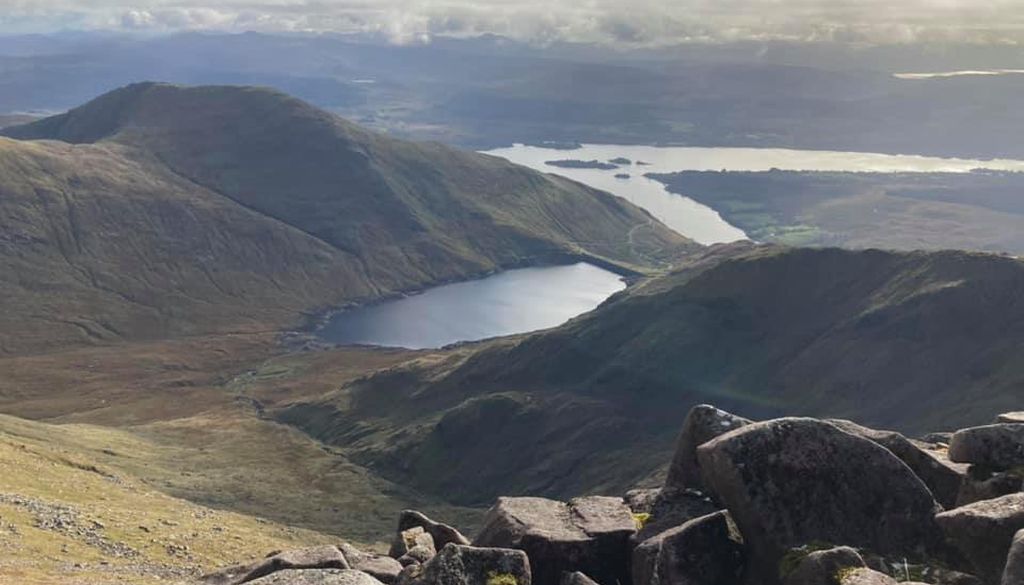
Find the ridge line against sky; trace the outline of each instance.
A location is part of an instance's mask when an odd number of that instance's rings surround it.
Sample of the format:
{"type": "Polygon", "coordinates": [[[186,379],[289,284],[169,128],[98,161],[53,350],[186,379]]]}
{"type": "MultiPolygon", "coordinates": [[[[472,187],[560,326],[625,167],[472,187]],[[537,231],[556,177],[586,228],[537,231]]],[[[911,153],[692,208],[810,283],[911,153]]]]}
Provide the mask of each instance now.
{"type": "Polygon", "coordinates": [[[601,42],[637,45],[653,45],[697,41],[782,40],[886,43],[940,42],[944,41],[995,44],[1024,44],[1024,0],[712,0],[413,0],[135,0],[0,0],[0,35],[71,30],[104,30],[160,33],[191,30],[285,32],[353,32],[381,34],[395,43],[423,42],[435,35],[468,36],[491,33],[533,43],[564,41],[601,42]]]}

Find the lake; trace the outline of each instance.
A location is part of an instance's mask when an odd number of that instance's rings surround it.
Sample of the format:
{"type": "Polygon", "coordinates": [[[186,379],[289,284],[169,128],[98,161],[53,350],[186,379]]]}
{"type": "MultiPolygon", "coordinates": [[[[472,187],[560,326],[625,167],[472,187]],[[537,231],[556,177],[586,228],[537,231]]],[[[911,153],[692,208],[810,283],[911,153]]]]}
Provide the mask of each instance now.
{"type": "Polygon", "coordinates": [[[373,345],[417,349],[442,347],[460,341],[471,341],[544,329],[559,325],[576,316],[594,309],[611,295],[626,287],[619,275],[586,263],[510,270],[481,279],[436,287],[415,295],[348,310],[335,315],[317,334],[330,342],[349,345],[373,345]]]}
{"type": "Polygon", "coordinates": [[[992,69],[988,70],[964,70],[940,72],[916,73],[895,73],[894,77],[905,80],[919,80],[945,78],[972,77],[986,77],[995,76],[1018,75],[1024,74],[1024,70],[1018,69],[992,69]]]}
{"type": "Polygon", "coordinates": [[[517,144],[511,147],[490,150],[485,152],[541,171],[561,175],[620,196],[645,209],[674,230],[702,244],[722,243],[745,239],[745,232],[727,222],[714,210],[683,196],[666,191],[664,184],[642,176],[647,173],[668,173],[684,171],[766,171],[775,168],[783,170],[865,172],[967,172],[979,168],[998,170],[1024,171],[1024,160],[975,160],[872,153],[765,148],[667,147],[629,145],[585,144],[575,149],[549,148],[517,144]],[[618,157],[631,161],[612,169],[565,168],[548,165],[547,161],[574,160],[607,162],[618,157]],[[629,174],[628,178],[615,176],[629,174]]]}
{"type": "MultiPolygon", "coordinates": [[[[519,145],[487,152],[541,171],[559,174],[622,197],[643,208],[675,230],[699,242],[709,244],[746,239],[744,232],[724,220],[717,212],[686,197],[666,191],[663,184],[642,176],[646,173],[666,173],[690,170],[766,171],[775,168],[786,170],[885,172],[968,172],[976,168],[1024,171],[1024,161],[947,159],[919,156],[779,149],[668,147],[587,144],[572,150],[519,145]],[[619,158],[630,159],[604,169],[555,167],[546,163],[561,160],[597,161],[603,163],[619,158]]],[[[511,270],[478,280],[437,287],[412,296],[337,313],[317,334],[333,343],[404,347],[413,349],[436,348],[462,341],[471,341],[550,328],[589,311],[626,285],[617,275],[589,264],[581,263],[572,265],[511,270]]]]}

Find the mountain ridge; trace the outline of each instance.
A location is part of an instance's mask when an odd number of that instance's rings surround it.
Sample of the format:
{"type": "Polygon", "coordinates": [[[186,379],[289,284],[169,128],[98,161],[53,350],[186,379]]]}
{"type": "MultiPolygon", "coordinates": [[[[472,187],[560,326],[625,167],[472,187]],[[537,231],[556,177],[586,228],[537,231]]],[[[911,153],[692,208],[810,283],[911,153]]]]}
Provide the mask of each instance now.
{"type": "MultiPolygon", "coordinates": [[[[21,308],[5,331],[15,331],[22,314],[38,313],[40,291],[50,291],[82,262],[92,263],[84,289],[112,288],[113,292],[83,291],[94,300],[62,317],[57,345],[223,331],[228,327],[272,329],[293,326],[317,311],[519,266],[585,259],[628,273],[656,269],[698,246],[621,199],[551,175],[543,175],[490,156],[459,151],[446,146],[401,141],[367,131],[298,100],[271,90],[230,86],[188,87],[148,83],[129,86],[61,115],[1,131],[0,167],[4,168],[0,221],[9,237],[0,250],[0,261],[8,264],[6,287],[21,308]],[[94,316],[172,292],[182,298],[160,304],[157,318],[97,320],[94,316]],[[59,230],[51,222],[54,209],[66,218],[59,230]],[[248,275],[220,277],[232,265],[248,275]],[[107,238],[90,237],[102,225],[107,238]],[[299,295],[288,295],[289,287],[300,287],[299,295]],[[149,269],[145,280],[132,273],[149,269]],[[251,294],[239,308],[230,305],[251,294]]],[[[30,351],[48,347],[45,331],[35,340],[16,343],[30,351]]],[[[17,351],[9,335],[0,351],[17,351]]],[[[61,315],[60,298],[47,300],[61,315]]]]}

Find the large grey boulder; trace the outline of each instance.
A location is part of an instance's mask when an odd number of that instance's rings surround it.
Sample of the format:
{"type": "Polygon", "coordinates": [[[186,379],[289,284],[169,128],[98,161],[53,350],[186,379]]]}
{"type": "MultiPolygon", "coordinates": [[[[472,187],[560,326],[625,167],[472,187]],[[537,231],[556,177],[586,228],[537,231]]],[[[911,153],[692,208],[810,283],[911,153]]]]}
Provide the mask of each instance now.
{"type": "Polygon", "coordinates": [[[871,429],[846,420],[833,419],[827,421],[852,434],[868,439],[887,449],[907,465],[928,487],[937,501],[945,508],[956,507],[962,483],[968,472],[968,464],[951,462],[945,452],[935,449],[933,445],[914,441],[897,432],[871,429]]]}
{"type": "Polygon", "coordinates": [[[381,585],[381,582],[367,574],[356,570],[330,569],[286,569],[249,582],[252,585],[381,585]]]}
{"type": "Polygon", "coordinates": [[[481,531],[474,540],[474,546],[522,549],[528,555],[534,580],[541,585],[553,585],[559,582],[563,573],[581,571],[600,583],[628,583],[629,538],[636,532],[636,523],[630,510],[621,498],[601,497],[576,498],[568,503],[541,498],[525,497],[503,497],[491,508],[485,517],[481,531]]]}
{"type": "Polygon", "coordinates": [[[737,585],[742,577],[743,559],[743,547],[741,538],[724,510],[693,520],[646,540],[633,550],[632,561],[632,585],[737,585]]]}
{"type": "Polygon", "coordinates": [[[309,569],[349,569],[350,565],[339,548],[332,545],[324,545],[277,553],[259,561],[247,564],[237,565],[203,576],[200,581],[207,585],[238,585],[252,581],[279,571],[309,569]]]}
{"type": "Polygon", "coordinates": [[[786,558],[796,557],[792,562],[794,566],[790,567],[782,567],[782,576],[784,585],[838,585],[838,579],[843,570],[857,568],[862,568],[867,566],[859,552],[852,548],[843,546],[822,550],[818,550],[805,553],[800,549],[795,549],[786,554],[786,558]]]}
{"type": "Polygon", "coordinates": [[[941,509],[924,483],[893,453],[871,441],[846,432],[829,423],[807,418],[785,418],[750,425],[716,438],[697,449],[705,482],[730,512],[743,535],[753,568],[769,582],[777,577],[779,560],[788,549],[817,541],[906,555],[919,555],[939,544],[933,515],[941,509]]]}
{"type": "Polygon", "coordinates": [[[1001,585],[1024,585],[1024,529],[1016,533],[1013,539],[1002,578],[1001,585]]]}
{"type": "Polygon", "coordinates": [[[530,563],[525,552],[518,550],[449,544],[428,562],[422,565],[412,565],[404,569],[398,580],[398,585],[531,585],[532,579],[530,563]]]}
{"type": "Polygon", "coordinates": [[[936,518],[937,522],[949,540],[959,549],[975,568],[975,573],[987,583],[997,583],[1001,579],[1012,542],[1016,533],[1024,528],[1024,493],[1018,493],[991,500],[986,500],[938,514],[936,518]]]}
{"type": "Polygon", "coordinates": [[[385,555],[365,552],[360,550],[348,543],[344,543],[338,547],[352,569],[367,573],[385,584],[389,585],[395,581],[402,570],[402,566],[397,560],[385,555]]]}
{"type": "Polygon", "coordinates": [[[949,448],[949,456],[952,461],[973,464],[999,470],[1004,470],[1024,466],[1024,423],[1004,423],[964,429],[954,433],[949,448]]]}
{"type": "Polygon", "coordinates": [[[700,489],[704,487],[697,455],[697,447],[729,431],[751,424],[751,420],[724,411],[710,405],[702,404],[694,407],[689,411],[677,440],[674,454],[664,486],[665,491],[673,490],[700,489]]]}
{"type": "Polygon", "coordinates": [[[440,550],[450,543],[461,545],[470,545],[470,540],[453,527],[433,520],[418,511],[412,510],[404,510],[399,514],[398,531],[399,535],[407,530],[419,527],[432,537],[434,549],[440,550]]]}

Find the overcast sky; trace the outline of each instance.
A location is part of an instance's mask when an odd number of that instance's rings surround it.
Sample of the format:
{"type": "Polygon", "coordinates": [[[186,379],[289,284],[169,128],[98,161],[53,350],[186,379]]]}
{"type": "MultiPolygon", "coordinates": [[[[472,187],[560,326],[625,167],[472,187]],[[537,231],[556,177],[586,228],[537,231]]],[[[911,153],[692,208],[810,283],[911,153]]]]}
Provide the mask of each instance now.
{"type": "Polygon", "coordinates": [[[956,39],[990,42],[1024,42],[1024,0],[218,0],[0,0],[0,33],[41,32],[65,29],[99,29],[161,32],[180,30],[380,32],[397,42],[415,42],[433,34],[467,35],[489,32],[535,42],[558,40],[597,41],[641,44],[704,40],[729,40],[755,38],[824,39],[876,42],[911,42],[921,40],[956,39]]]}

